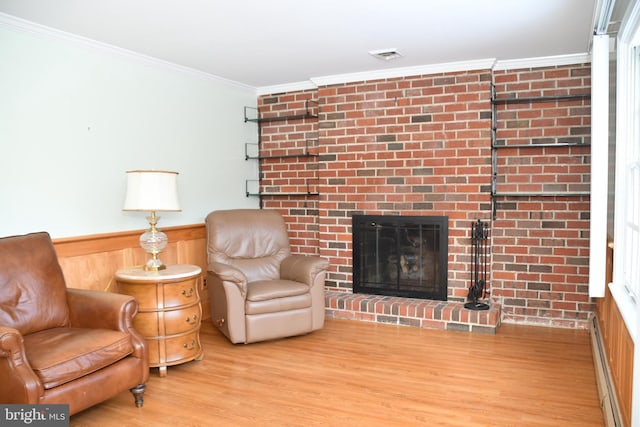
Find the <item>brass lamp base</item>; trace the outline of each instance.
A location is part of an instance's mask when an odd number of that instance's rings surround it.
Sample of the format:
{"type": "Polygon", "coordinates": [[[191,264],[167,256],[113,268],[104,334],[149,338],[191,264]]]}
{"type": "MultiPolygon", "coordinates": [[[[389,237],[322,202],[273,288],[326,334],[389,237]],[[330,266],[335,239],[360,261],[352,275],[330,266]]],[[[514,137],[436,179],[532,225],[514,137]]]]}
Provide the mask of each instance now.
{"type": "Polygon", "coordinates": [[[166,269],[166,265],[165,265],[156,257],[157,258],[152,258],[145,264],[144,269],[146,271],[159,271],[164,270],[166,269]]]}

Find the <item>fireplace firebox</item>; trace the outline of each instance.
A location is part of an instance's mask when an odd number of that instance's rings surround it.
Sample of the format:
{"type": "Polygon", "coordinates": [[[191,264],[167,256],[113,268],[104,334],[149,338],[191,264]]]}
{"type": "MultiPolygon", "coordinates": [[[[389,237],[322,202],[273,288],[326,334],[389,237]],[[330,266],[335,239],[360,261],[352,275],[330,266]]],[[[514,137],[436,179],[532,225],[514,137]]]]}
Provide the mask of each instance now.
{"type": "Polygon", "coordinates": [[[400,216],[354,215],[352,219],[353,255],[353,293],[360,293],[447,301],[448,253],[448,216],[400,216]]]}

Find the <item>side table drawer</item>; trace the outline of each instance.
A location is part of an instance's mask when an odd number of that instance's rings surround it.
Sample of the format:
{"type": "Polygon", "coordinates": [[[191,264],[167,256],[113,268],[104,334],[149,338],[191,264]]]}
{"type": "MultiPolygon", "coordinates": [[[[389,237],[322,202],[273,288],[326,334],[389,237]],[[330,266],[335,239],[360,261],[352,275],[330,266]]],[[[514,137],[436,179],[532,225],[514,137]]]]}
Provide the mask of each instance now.
{"type": "Polygon", "coordinates": [[[202,351],[199,339],[198,331],[195,331],[186,335],[167,339],[165,343],[167,358],[167,363],[179,362],[185,360],[190,360],[194,359],[201,354],[202,351]]]}
{"type": "Polygon", "coordinates": [[[165,337],[161,339],[147,338],[148,347],[149,363],[150,367],[171,365],[194,359],[201,355],[202,351],[201,345],[199,339],[198,330],[182,335],[170,337],[165,337]]]}
{"type": "Polygon", "coordinates": [[[164,311],[143,311],[138,313],[133,319],[133,327],[145,337],[156,337],[164,335],[172,335],[179,334],[200,326],[200,319],[202,315],[202,309],[199,303],[190,307],[164,311]],[[162,331],[163,325],[164,318],[164,331],[162,331]]]}
{"type": "Polygon", "coordinates": [[[195,305],[187,308],[164,311],[165,329],[165,334],[170,335],[177,334],[191,330],[191,329],[199,327],[201,316],[201,307],[199,303],[195,305]]]}
{"type": "Polygon", "coordinates": [[[193,304],[199,301],[198,285],[199,281],[197,278],[174,283],[168,283],[163,286],[164,307],[167,308],[193,304]]]}
{"type": "Polygon", "coordinates": [[[171,283],[152,283],[144,285],[117,280],[119,292],[125,294],[135,297],[139,304],[140,310],[155,310],[163,308],[168,308],[177,307],[194,304],[199,301],[199,294],[198,290],[199,278],[193,278],[171,283]]]}

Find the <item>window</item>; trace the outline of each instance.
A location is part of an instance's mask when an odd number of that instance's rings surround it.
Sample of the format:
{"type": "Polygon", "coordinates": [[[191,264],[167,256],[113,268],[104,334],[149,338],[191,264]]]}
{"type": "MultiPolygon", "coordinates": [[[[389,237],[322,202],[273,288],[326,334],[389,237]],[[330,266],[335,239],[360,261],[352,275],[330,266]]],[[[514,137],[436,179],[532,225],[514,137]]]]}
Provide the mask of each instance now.
{"type": "Polygon", "coordinates": [[[624,254],[625,258],[624,263],[624,279],[625,289],[629,294],[630,297],[636,305],[640,302],[640,224],[639,216],[640,196],[640,162],[636,157],[635,161],[629,163],[627,170],[627,184],[628,188],[627,193],[630,196],[627,201],[627,210],[625,228],[624,254]]]}
{"type": "Polygon", "coordinates": [[[640,340],[639,322],[640,316],[640,5],[636,3],[624,23],[619,36],[617,96],[615,201],[614,272],[613,282],[610,288],[631,335],[636,343],[640,340]]]}
{"type": "Polygon", "coordinates": [[[625,290],[635,305],[640,304],[640,173],[640,52],[640,46],[633,46],[633,53],[633,108],[631,112],[632,124],[632,137],[626,141],[626,157],[622,159],[619,166],[624,169],[627,197],[625,202],[626,206],[624,230],[624,258],[623,266],[625,290]]]}

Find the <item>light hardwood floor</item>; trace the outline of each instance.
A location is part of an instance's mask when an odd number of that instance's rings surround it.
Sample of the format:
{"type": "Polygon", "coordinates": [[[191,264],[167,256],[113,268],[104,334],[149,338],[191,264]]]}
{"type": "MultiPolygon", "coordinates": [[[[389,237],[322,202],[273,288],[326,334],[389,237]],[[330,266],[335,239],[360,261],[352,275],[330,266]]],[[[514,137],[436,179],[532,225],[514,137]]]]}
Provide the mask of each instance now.
{"type": "Polygon", "coordinates": [[[159,378],[157,369],[152,369],[143,408],[135,408],[131,394],[127,392],[72,417],[71,426],[314,426],[563,426],[604,426],[599,405],[588,332],[502,324],[496,336],[431,330],[347,320],[327,319],[324,329],[305,336],[248,345],[231,345],[207,320],[203,323],[201,335],[205,359],[168,368],[168,377],[159,378]]]}

